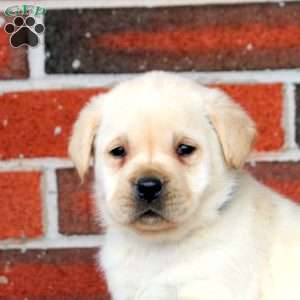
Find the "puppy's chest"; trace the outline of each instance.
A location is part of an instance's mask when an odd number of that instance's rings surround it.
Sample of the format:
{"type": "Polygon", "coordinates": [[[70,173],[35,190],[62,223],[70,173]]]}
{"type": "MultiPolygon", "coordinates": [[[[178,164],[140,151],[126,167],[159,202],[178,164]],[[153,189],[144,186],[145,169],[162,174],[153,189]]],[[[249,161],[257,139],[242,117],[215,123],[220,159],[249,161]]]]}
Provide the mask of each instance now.
{"type": "Polygon", "coordinates": [[[170,283],[174,284],[174,280],[169,277],[170,270],[175,266],[178,256],[177,251],[157,247],[133,246],[129,244],[123,245],[113,245],[110,243],[103,247],[101,255],[101,263],[107,278],[109,288],[113,295],[113,300],[131,300],[135,299],[136,295],[150,286],[155,286],[162,283],[170,283]],[[119,248],[119,252],[115,250],[119,248]]]}
{"type": "Polygon", "coordinates": [[[113,300],[135,300],[137,294],[144,289],[162,286],[171,286],[182,290],[193,281],[197,286],[210,287],[222,287],[226,286],[231,290],[239,290],[243,291],[243,299],[251,299],[246,297],[249,293],[249,285],[253,278],[255,271],[253,267],[257,261],[257,257],[251,249],[245,248],[240,245],[234,246],[229,243],[225,243],[216,247],[208,243],[205,247],[201,247],[193,242],[170,246],[162,245],[147,245],[130,241],[120,241],[120,239],[111,239],[104,245],[101,256],[102,265],[108,281],[109,288],[113,295],[113,300]]]}
{"type": "MultiPolygon", "coordinates": [[[[121,250],[114,255],[108,254],[113,253],[111,249],[111,245],[103,248],[103,254],[102,259],[107,268],[108,273],[121,273],[116,271],[118,267],[124,275],[126,272],[128,275],[128,279],[134,279],[135,282],[139,283],[153,279],[157,278],[157,277],[171,268],[175,263],[178,257],[178,254],[176,250],[161,249],[158,247],[141,247],[143,246],[136,247],[128,245],[123,245],[121,250]],[[109,252],[107,255],[105,255],[105,252],[109,252]]],[[[120,246],[116,248],[120,248],[120,246]]]]}
{"type": "Polygon", "coordinates": [[[197,278],[211,278],[211,274],[215,272],[220,267],[214,254],[209,251],[202,255],[195,251],[191,251],[191,247],[171,245],[173,246],[159,245],[151,246],[129,243],[122,244],[110,242],[103,247],[101,258],[103,267],[108,281],[110,291],[112,292],[114,300],[135,300],[137,295],[147,289],[156,287],[167,286],[177,289],[184,286],[197,278]]]}

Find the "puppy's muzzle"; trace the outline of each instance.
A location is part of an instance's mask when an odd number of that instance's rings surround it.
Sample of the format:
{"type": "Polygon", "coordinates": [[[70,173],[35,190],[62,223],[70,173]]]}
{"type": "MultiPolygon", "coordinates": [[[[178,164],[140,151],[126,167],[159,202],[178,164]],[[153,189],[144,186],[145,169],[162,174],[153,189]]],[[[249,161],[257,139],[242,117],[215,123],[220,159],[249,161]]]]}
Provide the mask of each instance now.
{"type": "Polygon", "coordinates": [[[137,181],[135,191],[137,201],[141,202],[141,204],[146,205],[150,205],[159,200],[162,192],[163,186],[163,185],[160,179],[156,177],[142,177],[137,181]]]}

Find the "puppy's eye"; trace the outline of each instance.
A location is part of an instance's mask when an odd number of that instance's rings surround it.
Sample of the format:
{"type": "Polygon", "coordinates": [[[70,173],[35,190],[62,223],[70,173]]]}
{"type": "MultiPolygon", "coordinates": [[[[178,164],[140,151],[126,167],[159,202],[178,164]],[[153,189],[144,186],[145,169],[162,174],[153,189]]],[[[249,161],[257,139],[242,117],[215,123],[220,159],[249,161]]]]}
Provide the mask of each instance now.
{"type": "Polygon", "coordinates": [[[110,152],[111,155],[117,158],[122,158],[126,155],[126,151],[124,147],[123,146],[120,146],[113,148],[110,152]]]}
{"type": "Polygon", "coordinates": [[[176,152],[179,156],[187,156],[192,154],[196,149],[196,147],[189,145],[185,144],[181,144],[177,147],[176,152]]]}

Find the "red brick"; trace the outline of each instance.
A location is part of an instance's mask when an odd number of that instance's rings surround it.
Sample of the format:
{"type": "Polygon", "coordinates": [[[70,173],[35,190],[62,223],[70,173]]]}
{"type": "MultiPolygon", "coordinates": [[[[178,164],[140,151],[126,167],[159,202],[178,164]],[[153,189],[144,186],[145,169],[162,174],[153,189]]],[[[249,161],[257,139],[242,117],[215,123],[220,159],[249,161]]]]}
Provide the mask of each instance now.
{"type": "Polygon", "coordinates": [[[58,194],[59,214],[59,231],[64,234],[68,235],[77,234],[94,234],[101,233],[100,227],[96,221],[94,202],[92,196],[92,188],[91,184],[93,180],[92,171],[85,177],[84,183],[81,183],[79,177],[74,169],[62,169],[57,171],[58,194]]]}
{"type": "MultiPolygon", "coordinates": [[[[5,32],[3,28],[0,27],[0,79],[10,79],[25,78],[29,76],[27,57],[27,47],[12,48],[9,42],[9,35],[5,32]]],[[[3,18],[3,15],[0,14],[0,17],[3,18]]]]}
{"type": "Polygon", "coordinates": [[[0,299],[11,300],[22,300],[26,299],[35,300],[108,300],[109,298],[105,281],[102,274],[97,270],[95,258],[97,249],[68,249],[62,250],[28,250],[25,252],[14,250],[4,251],[0,251],[0,275],[7,279],[7,284],[1,284],[0,293],[0,299]]]}
{"type": "MultiPolygon", "coordinates": [[[[38,157],[67,157],[67,145],[72,126],[78,113],[91,96],[99,92],[104,92],[104,89],[86,89],[81,90],[41,91],[30,92],[8,93],[0,95],[1,110],[0,113],[0,158],[5,159],[9,159],[21,157],[29,158],[38,157]],[[61,132],[55,136],[55,127],[61,128],[61,132]]],[[[282,147],[284,140],[284,134],[281,126],[282,110],[282,86],[279,84],[271,84],[267,85],[234,85],[222,86],[223,89],[237,99],[249,112],[257,123],[259,135],[256,149],[259,151],[277,150],[282,147]]]]}
{"type": "Polygon", "coordinates": [[[300,145],[300,86],[298,85],[296,89],[296,121],[296,141],[299,147],[300,145]]]}
{"type": "Polygon", "coordinates": [[[94,9],[61,11],[54,10],[49,12],[45,18],[47,34],[46,50],[51,53],[46,62],[46,69],[48,73],[118,73],[141,72],[154,69],[180,71],[199,70],[242,70],[292,68],[299,68],[300,64],[300,4],[295,2],[281,6],[276,3],[270,3],[235,5],[209,5],[147,8],[143,7],[136,8],[94,9]],[[71,65],[75,59],[79,59],[81,63],[79,68],[75,69],[71,65]],[[71,28],[66,33],[65,28],[71,28]],[[64,18],[67,13],[69,18],[64,18]]]}
{"type": "Polygon", "coordinates": [[[95,40],[100,46],[122,50],[133,49],[136,51],[164,51],[171,54],[184,53],[192,55],[209,53],[218,53],[221,49],[226,51],[239,50],[245,50],[249,44],[256,50],[267,50],[277,48],[299,47],[300,43],[297,37],[300,33],[300,26],[287,26],[283,28],[268,28],[262,24],[245,24],[237,28],[231,28],[233,26],[207,27],[192,29],[184,28],[177,28],[174,30],[164,30],[157,32],[144,32],[132,31],[117,33],[111,33],[105,34],[95,40]]]}
{"type": "Polygon", "coordinates": [[[256,145],[255,147],[257,151],[262,151],[279,150],[284,144],[284,131],[282,127],[283,109],[283,99],[282,84],[253,84],[251,85],[226,85],[220,86],[221,88],[235,99],[246,109],[256,123],[258,133],[256,145]]]}
{"type": "Polygon", "coordinates": [[[271,162],[273,163],[266,162],[256,163],[256,166],[247,166],[247,169],[260,181],[269,186],[280,193],[290,198],[299,203],[300,203],[300,163],[290,162],[271,162]]]}
{"type": "Polygon", "coordinates": [[[0,204],[1,208],[0,229],[0,239],[13,238],[28,238],[40,236],[43,232],[42,217],[41,190],[41,173],[37,172],[9,172],[5,173],[0,173],[0,204]]]}
{"type": "Polygon", "coordinates": [[[87,89],[85,90],[68,90],[44,91],[9,93],[0,95],[0,103],[1,107],[0,114],[0,159],[8,159],[22,157],[28,158],[53,156],[54,157],[67,157],[67,145],[72,126],[76,118],[78,113],[91,96],[103,90],[101,89],[87,89]],[[56,127],[60,128],[62,132],[58,131],[54,132],[56,127]]]}

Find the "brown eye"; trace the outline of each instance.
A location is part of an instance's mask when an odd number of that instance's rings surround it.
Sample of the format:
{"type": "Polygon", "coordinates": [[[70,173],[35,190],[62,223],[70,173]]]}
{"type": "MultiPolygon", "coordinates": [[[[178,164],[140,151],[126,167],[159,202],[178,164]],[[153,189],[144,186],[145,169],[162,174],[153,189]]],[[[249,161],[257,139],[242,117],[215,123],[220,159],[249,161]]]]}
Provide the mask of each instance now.
{"type": "Polygon", "coordinates": [[[185,144],[181,144],[177,147],[176,152],[179,156],[188,156],[192,154],[196,149],[196,147],[189,145],[185,144]]]}
{"type": "Polygon", "coordinates": [[[120,146],[113,148],[110,152],[111,155],[117,158],[122,158],[126,155],[126,151],[124,147],[123,146],[120,146]]]}

